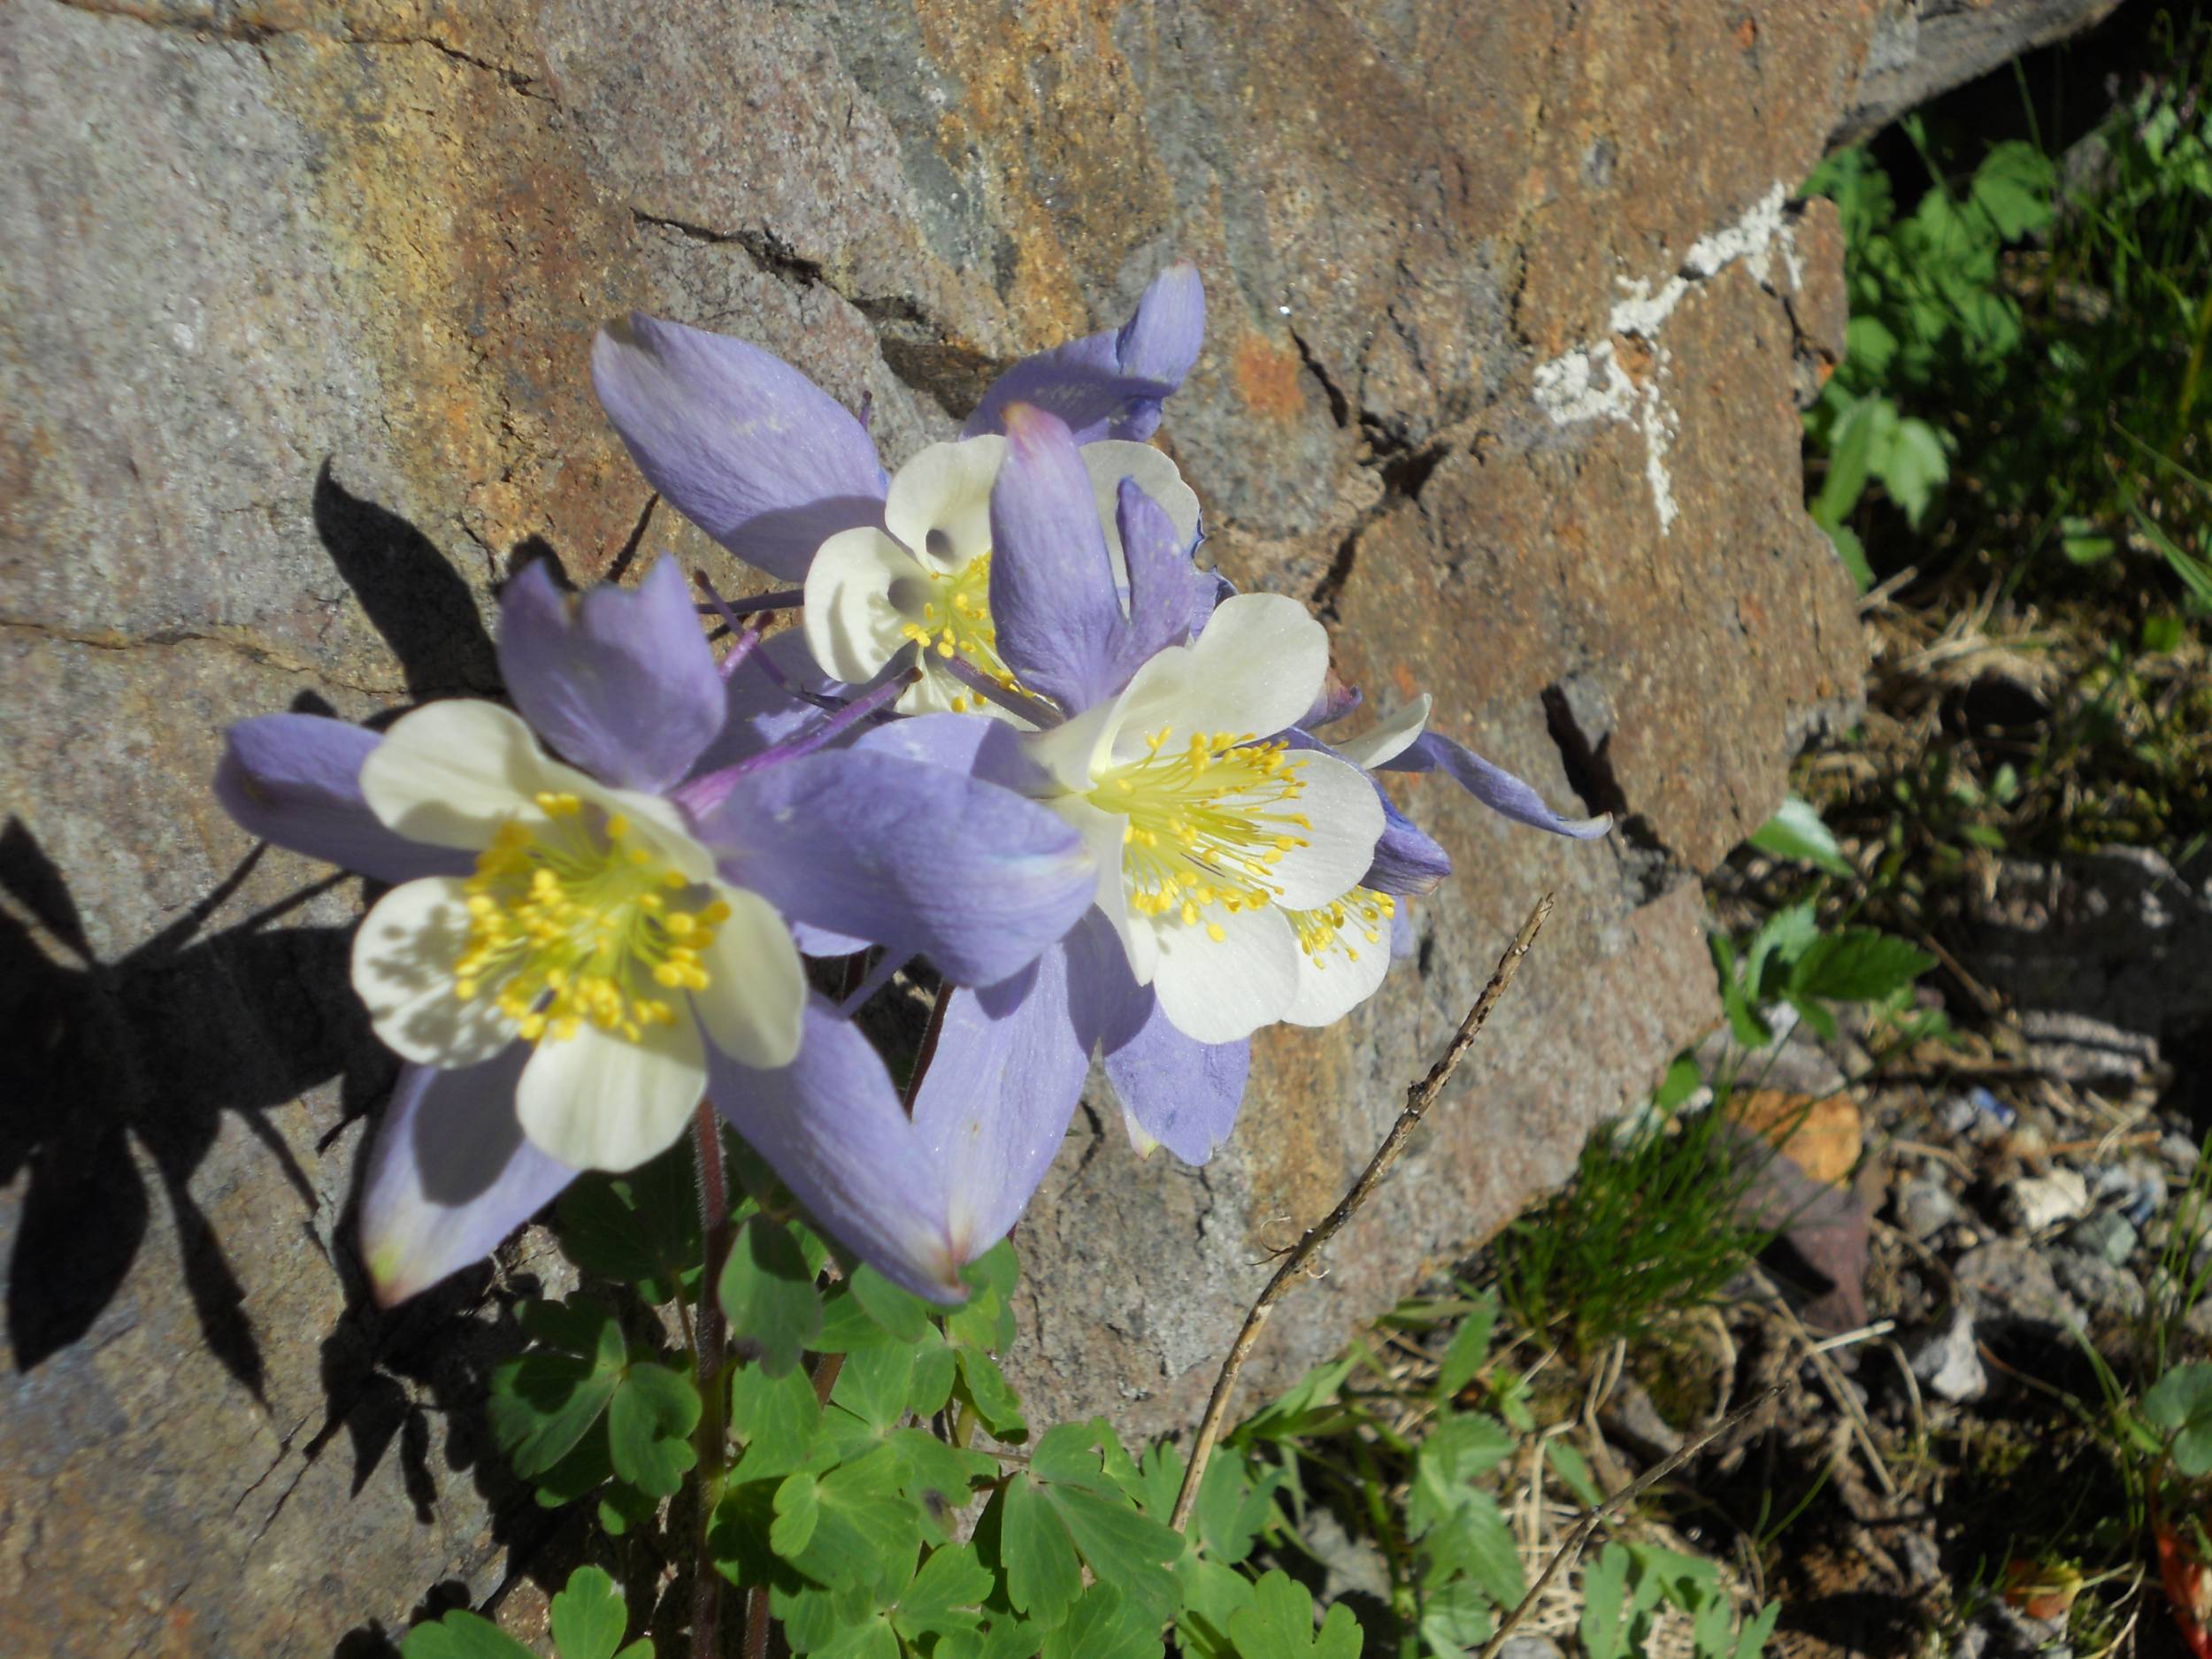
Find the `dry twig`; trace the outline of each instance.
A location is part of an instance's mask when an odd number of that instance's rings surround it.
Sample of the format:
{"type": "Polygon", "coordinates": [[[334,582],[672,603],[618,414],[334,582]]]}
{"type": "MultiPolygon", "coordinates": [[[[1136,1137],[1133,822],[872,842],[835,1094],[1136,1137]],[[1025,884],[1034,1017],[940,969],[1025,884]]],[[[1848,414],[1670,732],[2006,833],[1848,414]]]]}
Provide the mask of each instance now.
{"type": "Polygon", "coordinates": [[[1521,961],[1552,911],[1555,896],[1547,893],[1530,913],[1436,1065],[1408,1091],[1407,1104],[1362,1173],[1328,1216],[1307,1232],[1286,1255],[1253,1305],[1224,1363],[1197,1432],[1170,1522],[1179,1532],[1185,1528],[1206,1466],[1220,1433],[1238,1378],[1273,1307],[1302,1277],[1317,1253],[1350,1220],[1397,1159],[1425,1111],[1441,1092],[1518,969],[1521,961]]]}

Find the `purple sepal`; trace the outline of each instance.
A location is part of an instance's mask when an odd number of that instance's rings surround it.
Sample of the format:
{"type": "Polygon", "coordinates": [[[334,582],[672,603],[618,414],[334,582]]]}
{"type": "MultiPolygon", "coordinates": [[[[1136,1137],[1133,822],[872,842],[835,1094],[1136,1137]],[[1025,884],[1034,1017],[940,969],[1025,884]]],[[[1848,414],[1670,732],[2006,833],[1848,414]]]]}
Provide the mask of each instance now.
{"type": "Polygon", "coordinates": [[[848,688],[822,674],[806,649],[803,633],[792,628],[762,641],[722,682],[726,714],[718,735],[695,762],[694,773],[705,774],[741,763],[769,749],[793,739],[824,719],[824,709],[794,694],[793,687],[818,695],[832,695],[848,688]]]}
{"type": "Polygon", "coordinates": [[[1132,479],[1125,478],[1118,487],[1117,525],[1125,556],[1129,580],[1129,615],[1118,633],[1106,680],[1109,691],[1125,686],[1141,664],[1164,648],[1186,643],[1210,613],[1217,579],[1198,570],[1168,513],[1132,479]]]}
{"type": "Polygon", "coordinates": [[[1571,820],[1552,810],[1532,786],[1451,740],[1432,731],[1425,733],[1399,755],[1381,764],[1378,770],[1413,772],[1442,771],[1482,803],[1511,820],[1548,832],[1577,839],[1593,839],[1605,834],[1612,826],[1610,815],[1571,820]]]}
{"type": "Polygon", "coordinates": [[[1090,1049],[1070,1005],[1068,947],[1057,943],[1014,980],[982,992],[951,987],[930,1068],[914,1101],[914,1120],[948,1181],[951,1234],[963,1258],[973,1259],[1007,1234],[1033,1195],[1063,1141],[1087,1074],[1090,1049]]]}
{"type": "Polygon", "coordinates": [[[1338,675],[1333,664],[1321,690],[1312,706],[1297,724],[1309,730],[1331,724],[1348,716],[1363,703],[1363,695],[1360,688],[1346,682],[1338,675]]]}
{"type": "Polygon", "coordinates": [[[862,733],[852,745],[856,750],[895,757],[942,768],[1024,795],[1035,795],[1056,787],[1050,773],[1031,758],[1018,734],[1002,722],[946,713],[915,716],[878,726],[862,733]]]}
{"type": "Polygon", "coordinates": [[[1448,853],[1403,814],[1378,787],[1385,811],[1386,827],[1376,846],[1370,868],[1360,885],[1378,892],[1405,895],[1425,895],[1434,890],[1453,870],[1448,853]]]}
{"type": "Polygon", "coordinates": [[[409,840],[383,826],[361,795],[358,780],[362,764],[382,739],[373,732],[327,717],[285,713],[255,718],[230,726],[213,782],[215,795],[227,811],[249,833],[275,844],[394,885],[426,875],[465,873],[472,864],[467,855],[409,840]]]}
{"type": "Polygon", "coordinates": [[[741,341],[634,313],[626,322],[602,330],[594,344],[591,377],[603,406],[645,478],[672,505],[737,556],[787,581],[800,581],[821,541],[843,529],[879,523],[887,482],[864,427],[804,375],[764,350],[741,341]]]}
{"type": "Polygon", "coordinates": [[[911,1292],[941,1303],[956,1302],[966,1294],[958,1275],[964,1260],[948,1229],[946,1178],[902,1102],[883,1064],[865,1037],[817,996],[810,1001],[798,1055],[789,1066],[766,1071],[745,1067],[708,1045],[709,1095],[733,1127],[770,1164],[819,1225],[867,1263],[911,1292]]]}
{"type": "Polygon", "coordinates": [[[1095,873],[1080,836],[1050,810],[990,783],[898,756],[849,749],[812,755],[738,777],[719,805],[696,821],[699,838],[716,852],[726,879],[760,893],[793,921],[928,958],[949,978],[964,984],[992,984],[1019,970],[1071,927],[1093,901],[1095,873]]]}
{"type": "Polygon", "coordinates": [[[1205,1164],[1233,1130],[1248,1073],[1249,1040],[1217,1044],[1203,1044],[1184,1034],[1169,1020],[1150,988],[1134,983],[1125,956],[1101,916],[1094,913],[1070,941],[1070,999],[1097,1035],[1106,1074],[1124,1108],[1147,1134],[1189,1164],[1205,1164]]]}
{"type": "Polygon", "coordinates": [[[578,1173],[534,1148],[524,1136],[515,1112],[515,1091],[531,1047],[519,1041],[482,1064],[451,1070],[405,1065],[373,1145],[359,1210],[359,1242],[379,1305],[391,1307],[482,1258],[567,1187],[578,1173]]]}
{"type": "Polygon", "coordinates": [[[1111,692],[1118,646],[1127,631],[1090,479],[1067,426],[1050,412],[1017,403],[1005,410],[1006,456],[992,490],[989,509],[994,556],[989,576],[989,603],[1000,655],[1026,688],[1051,698],[1071,714],[1088,707],[1111,692]]]}
{"type": "Polygon", "coordinates": [[[1185,261],[1167,268],[1148,286],[1130,319],[1120,329],[1103,331],[1020,360],[993,383],[963,429],[965,438],[1003,430],[1007,407],[1021,402],[1050,411],[1067,425],[1079,444],[1108,438],[1143,441],[1158,426],[1164,401],[1178,388],[1199,354],[1204,330],[1204,288],[1194,266],[1185,261]]]}
{"type": "Polygon", "coordinates": [[[603,583],[573,597],[559,588],[546,561],[533,564],[510,582],[501,596],[500,667],[513,702],[541,740],[577,766],[617,787],[658,794],[681,780],[719,733],[725,721],[726,693],[683,575],[672,557],[657,561],[634,591],[603,583]]]}

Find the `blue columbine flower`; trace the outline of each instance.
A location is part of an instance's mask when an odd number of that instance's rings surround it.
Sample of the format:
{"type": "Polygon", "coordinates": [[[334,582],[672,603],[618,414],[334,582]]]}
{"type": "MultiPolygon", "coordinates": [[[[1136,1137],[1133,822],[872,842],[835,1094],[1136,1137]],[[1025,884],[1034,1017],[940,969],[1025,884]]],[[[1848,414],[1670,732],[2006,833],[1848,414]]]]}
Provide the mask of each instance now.
{"type": "Polygon", "coordinates": [[[925,955],[954,979],[995,983],[1027,966],[1087,908],[1095,882],[1081,841],[1053,814],[988,780],[1014,734],[975,745],[960,768],[842,742],[902,689],[905,664],[829,711],[796,703],[756,633],[717,665],[675,565],[662,562],[634,592],[603,587],[573,601],[536,565],[502,595],[501,664],[519,714],[480,700],[436,702],[403,717],[384,735],[319,716],[276,715],[234,726],[215,786],[229,811],[254,833],[397,885],[373,908],[357,936],[353,979],[380,1035],[408,1062],[373,1150],[362,1210],[363,1248],[380,1300],[396,1302],[478,1258],[586,1168],[628,1169],[677,1139],[704,1090],[828,1230],[898,1280],[939,1298],[960,1292],[945,1187],[914,1124],[845,1082],[859,1038],[807,989],[794,933],[925,955]]]}

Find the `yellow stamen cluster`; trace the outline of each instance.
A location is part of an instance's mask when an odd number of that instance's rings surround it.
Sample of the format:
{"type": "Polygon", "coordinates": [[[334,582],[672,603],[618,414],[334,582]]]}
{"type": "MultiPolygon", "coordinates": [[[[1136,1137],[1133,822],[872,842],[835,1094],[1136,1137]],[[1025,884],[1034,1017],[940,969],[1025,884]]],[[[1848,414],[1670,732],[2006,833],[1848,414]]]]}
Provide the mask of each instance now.
{"type": "MultiPolygon", "coordinates": [[[[922,622],[904,625],[902,636],[923,646],[925,662],[930,653],[947,661],[958,657],[1007,690],[1019,690],[1018,680],[996,652],[996,627],[989,611],[988,597],[991,554],[987,549],[952,572],[932,575],[929,598],[924,603],[922,622]]],[[[985,700],[979,695],[956,693],[949,706],[956,712],[982,708],[985,700]]]]}
{"type": "Polygon", "coordinates": [[[1383,931],[1395,913],[1394,896],[1357,886],[1333,903],[1314,910],[1287,912],[1301,948],[1317,970],[1325,968],[1329,952],[1340,949],[1348,962],[1359,961],[1359,949],[1347,934],[1355,931],[1371,946],[1382,942],[1383,931]]]}
{"type": "Polygon", "coordinates": [[[1123,865],[1131,909],[1139,914],[1204,927],[1210,939],[1223,940],[1225,929],[1204,914],[1214,904],[1231,913],[1272,904],[1282,890],[1271,879],[1272,869],[1290,849],[1309,844],[1298,832],[1312,828],[1307,817],[1285,809],[1303,793],[1303,757],[1292,757],[1284,741],[1255,742],[1253,733],[1194,733],[1181,746],[1170,745],[1171,729],[1164,728],[1148,737],[1145,757],[1111,769],[1088,793],[1093,804],[1125,818],[1123,865]]]}
{"type": "Polygon", "coordinates": [[[534,828],[513,821],[502,827],[466,883],[469,932],[453,967],[456,996],[464,1001],[488,995],[527,1041],[572,1037],[585,1023],[635,1041],[650,1027],[675,1024],[678,1002],[659,992],[699,991],[710,982],[700,957],[730,910],[631,837],[627,818],[588,807],[572,794],[540,793],[535,801],[548,821],[534,828]]]}

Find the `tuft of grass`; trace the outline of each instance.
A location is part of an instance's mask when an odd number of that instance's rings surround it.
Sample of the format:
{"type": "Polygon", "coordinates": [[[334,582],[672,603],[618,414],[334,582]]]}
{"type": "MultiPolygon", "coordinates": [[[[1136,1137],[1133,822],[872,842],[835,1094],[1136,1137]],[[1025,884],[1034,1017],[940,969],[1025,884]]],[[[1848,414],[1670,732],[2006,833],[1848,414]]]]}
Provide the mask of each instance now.
{"type": "Polygon", "coordinates": [[[1650,1108],[1611,1133],[1599,1133],[1585,1145],[1573,1181],[1548,1204],[1516,1220],[1494,1241],[1498,1287],[1509,1312],[1521,1328],[1586,1357],[1621,1340],[1637,1343],[1657,1338],[1691,1312],[1718,1302],[1724,1286],[1764,1248],[1771,1235],[1739,1219],[1740,1202],[1756,1171],[1730,1152],[1736,1134],[1721,1102],[1697,1113],[1677,1113],[1695,1082],[1695,1070],[1680,1061],[1650,1108]]]}

